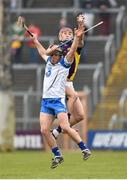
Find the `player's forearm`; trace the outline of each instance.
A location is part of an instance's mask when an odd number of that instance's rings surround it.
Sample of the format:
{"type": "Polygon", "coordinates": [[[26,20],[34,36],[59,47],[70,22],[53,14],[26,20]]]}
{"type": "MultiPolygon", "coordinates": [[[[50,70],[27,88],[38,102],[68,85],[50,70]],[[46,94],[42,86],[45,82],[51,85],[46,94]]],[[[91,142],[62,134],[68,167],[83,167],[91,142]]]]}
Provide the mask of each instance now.
{"type": "Polygon", "coordinates": [[[77,49],[79,42],[80,37],[79,39],[79,37],[75,36],[72,44],[69,52],[71,56],[72,54],[72,57],[75,53],[77,49]]]}
{"type": "Polygon", "coordinates": [[[75,36],[73,42],[69,51],[66,56],[66,59],[69,61],[67,62],[72,62],[76,51],[78,46],[79,41],[79,37],[75,36]]]}
{"type": "Polygon", "coordinates": [[[78,47],[83,47],[84,45],[84,33],[79,39],[78,47]]]}
{"type": "MultiPolygon", "coordinates": [[[[79,14],[79,16],[77,18],[77,22],[78,28],[83,28],[85,31],[85,16],[83,14],[79,14]]],[[[78,47],[83,47],[84,45],[84,34],[82,34],[79,39],[78,47]]]]}
{"type": "Polygon", "coordinates": [[[36,40],[38,39],[34,40],[35,45],[38,51],[41,56],[46,54],[46,50],[38,40],[36,40]]]}

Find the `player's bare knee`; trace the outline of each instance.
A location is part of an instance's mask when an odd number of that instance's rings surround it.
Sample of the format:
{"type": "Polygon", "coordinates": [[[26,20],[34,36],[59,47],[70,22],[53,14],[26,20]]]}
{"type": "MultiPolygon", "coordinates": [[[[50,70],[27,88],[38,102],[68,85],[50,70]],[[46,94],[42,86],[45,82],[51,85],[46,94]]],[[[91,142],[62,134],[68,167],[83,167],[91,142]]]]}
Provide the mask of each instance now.
{"type": "Polygon", "coordinates": [[[41,128],[41,131],[42,135],[47,136],[49,133],[49,129],[47,128],[41,128]]]}
{"type": "Polygon", "coordinates": [[[71,126],[61,126],[62,130],[66,133],[67,133],[70,127],[71,126]]]}
{"type": "Polygon", "coordinates": [[[76,119],[78,123],[79,122],[85,120],[85,116],[83,114],[79,114],[81,115],[78,115],[76,119]]]}
{"type": "Polygon", "coordinates": [[[76,92],[71,93],[67,94],[67,98],[70,98],[75,99],[73,98],[78,97],[78,93],[76,92]]]}
{"type": "Polygon", "coordinates": [[[73,97],[74,102],[75,101],[79,98],[77,94],[76,93],[73,97]]]}

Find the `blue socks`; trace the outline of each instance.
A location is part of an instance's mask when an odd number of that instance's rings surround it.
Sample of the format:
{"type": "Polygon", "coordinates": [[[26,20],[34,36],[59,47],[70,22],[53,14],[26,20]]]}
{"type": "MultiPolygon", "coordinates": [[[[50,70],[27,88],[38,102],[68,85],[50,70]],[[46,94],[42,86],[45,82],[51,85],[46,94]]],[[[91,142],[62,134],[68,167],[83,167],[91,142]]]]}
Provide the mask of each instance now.
{"type": "Polygon", "coordinates": [[[79,143],[78,144],[79,148],[83,151],[83,150],[87,149],[87,148],[84,142],[82,141],[79,143]]]}
{"type": "Polygon", "coordinates": [[[56,148],[52,148],[52,151],[55,156],[61,156],[61,153],[59,149],[57,148],[59,147],[54,147],[56,148]]]}

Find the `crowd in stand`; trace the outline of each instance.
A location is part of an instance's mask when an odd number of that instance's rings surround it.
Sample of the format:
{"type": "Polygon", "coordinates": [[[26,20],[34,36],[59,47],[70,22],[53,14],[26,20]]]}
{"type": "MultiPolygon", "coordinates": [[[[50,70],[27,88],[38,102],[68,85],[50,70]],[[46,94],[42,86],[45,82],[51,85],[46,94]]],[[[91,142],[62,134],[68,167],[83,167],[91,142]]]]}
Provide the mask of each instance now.
{"type": "MultiPolygon", "coordinates": [[[[92,11],[93,8],[97,8],[101,11],[100,12],[98,15],[99,21],[103,21],[103,23],[99,29],[100,30],[99,34],[105,36],[110,34],[110,20],[111,18],[110,13],[107,12],[108,9],[111,8],[117,7],[117,1],[115,0],[81,0],[80,3],[80,8],[84,9],[85,17],[86,29],[87,29],[94,25],[95,18],[96,18],[94,13],[92,11]]],[[[28,39],[29,39],[28,36],[28,34],[23,31],[25,30],[21,27],[19,27],[14,23],[11,28],[11,34],[12,38],[11,49],[12,62],[15,63],[22,63],[23,46],[25,45],[28,47],[29,51],[29,58],[28,63],[40,63],[40,60],[36,49],[33,43],[30,39],[25,42],[26,37],[28,39]]],[[[31,23],[29,27],[30,31],[33,33],[37,34],[38,38],[39,37],[42,35],[41,28],[36,25],[35,23],[31,23]]],[[[61,18],[59,21],[58,27],[58,31],[59,31],[60,28],[64,26],[70,26],[66,17],[61,17],[61,18]]],[[[19,1],[11,0],[10,7],[11,8],[13,9],[22,4],[20,4],[16,3],[19,1]]],[[[84,47],[83,56],[85,57],[84,60],[86,58],[86,54],[85,49],[84,47]]],[[[91,31],[85,35],[89,35],[89,36],[93,34],[93,30],[91,31]]],[[[57,31],[56,34],[57,35],[58,32],[57,31]]]]}

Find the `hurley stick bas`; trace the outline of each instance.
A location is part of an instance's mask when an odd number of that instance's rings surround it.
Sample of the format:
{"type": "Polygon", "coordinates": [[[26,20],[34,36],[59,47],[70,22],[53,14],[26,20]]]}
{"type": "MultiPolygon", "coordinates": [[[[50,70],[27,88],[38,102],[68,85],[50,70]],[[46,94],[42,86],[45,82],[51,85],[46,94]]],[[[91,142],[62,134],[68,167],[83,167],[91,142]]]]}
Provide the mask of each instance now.
{"type": "Polygon", "coordinates": [[[22,27],[28,32],[31,37],[33,37],[33,35],[29,30],[25,23],[25,21],[23,17],[21,16],[19,16],[17,21],[17,25],[20,27],[22,27]]]}

